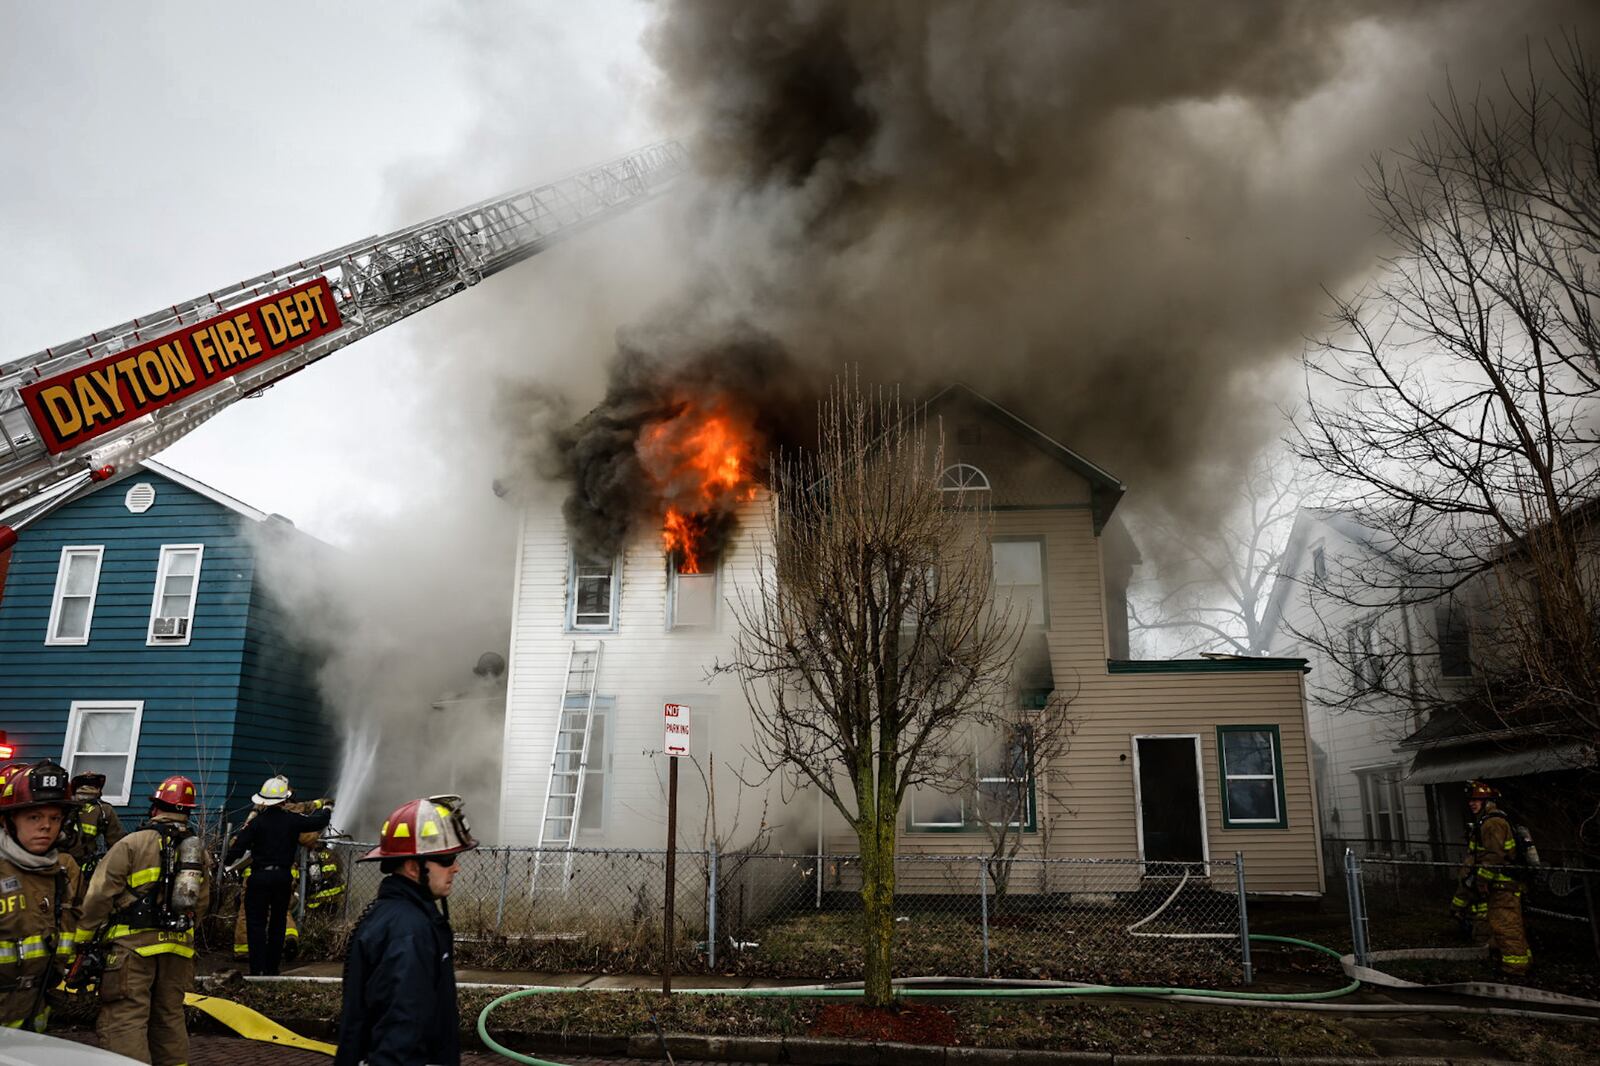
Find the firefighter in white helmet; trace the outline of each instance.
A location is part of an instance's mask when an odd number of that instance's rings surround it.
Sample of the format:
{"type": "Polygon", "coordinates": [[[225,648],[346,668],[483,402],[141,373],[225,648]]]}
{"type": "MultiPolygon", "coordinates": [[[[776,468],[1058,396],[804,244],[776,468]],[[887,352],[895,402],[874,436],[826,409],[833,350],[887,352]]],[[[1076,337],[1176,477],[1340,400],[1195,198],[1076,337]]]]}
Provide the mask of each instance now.
{"type": "Polygon", "coordinates": [[[330,801],[315,800],[313,812],[302,814],[285,807],[292,794],[287,778],[277,775],[264,782],[259,792],[252,797],[256,811],[233,838],[228,853],[229,859],[250,855],[244,903],[251,975],[274,976],[279,972],[286,934],[290,900],[296,880],[296,856],[302,833],[320,833],[328,824],[333,810],[330,801]]]}
{"type": "Polygon", "coordinates": [[[459,1019],[453,963],[453,932],[438,902],[450,895],[460,855],[477,847],[458,796],[437,796],[412,800],[393,811],[381,827],[380,844],[360,861],[379,861],[386,876],[350,938],[345,961],[342,1010],[335,1066],[404,1066],[428,1064],[455,1066],[461,1061],[458,1037],[459,1019]]]}

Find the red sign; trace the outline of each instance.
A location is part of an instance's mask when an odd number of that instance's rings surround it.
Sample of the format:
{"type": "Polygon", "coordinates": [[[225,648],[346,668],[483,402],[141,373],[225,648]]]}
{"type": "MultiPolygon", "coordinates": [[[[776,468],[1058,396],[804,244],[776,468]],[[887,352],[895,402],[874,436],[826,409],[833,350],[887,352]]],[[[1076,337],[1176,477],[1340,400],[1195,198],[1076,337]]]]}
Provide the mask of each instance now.
{"type": "Polygon", "coordinates": [[[144,415],[194,395],[231,376],[339,328],[342,323],[327,279],[319,278],[119,352],[63,374],[26,386],[20,392],[47,449],[53,454],[73,448],[144,415]]]}
{"type": "Polygon", "coordinates": [[[690,754],[690,706],[669,703],[664,705],[664,751],[668,756],[681,757],[690,754]]]}

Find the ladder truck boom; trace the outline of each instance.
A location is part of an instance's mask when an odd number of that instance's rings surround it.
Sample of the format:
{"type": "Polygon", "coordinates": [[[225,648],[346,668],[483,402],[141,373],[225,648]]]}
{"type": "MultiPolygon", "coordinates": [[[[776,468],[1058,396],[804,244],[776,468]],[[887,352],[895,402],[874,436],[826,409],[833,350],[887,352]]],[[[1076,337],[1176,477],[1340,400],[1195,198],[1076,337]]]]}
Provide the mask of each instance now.
{"type": "Polygon", "coordinates": [[[546,184],[485,201],[391,233],[355,242],[115,326],[0,365],[0,552],[15,541],[16,531],[122,467],[160,451],[226,407],[332,353],[661,193],[686,169],[686,152],[677,141],[663,141],[546,184]]]}

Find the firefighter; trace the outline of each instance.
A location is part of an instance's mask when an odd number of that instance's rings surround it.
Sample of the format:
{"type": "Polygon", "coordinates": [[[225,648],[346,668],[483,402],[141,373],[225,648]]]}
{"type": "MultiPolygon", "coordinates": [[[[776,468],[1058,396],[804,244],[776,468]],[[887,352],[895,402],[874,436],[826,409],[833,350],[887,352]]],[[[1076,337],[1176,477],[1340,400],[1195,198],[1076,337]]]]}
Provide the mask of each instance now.
{"type": "Polygon", "coordinates": [[[1498,788],[1481,781],[1474,781],[1467,788],[1467,805],[1473,819],[1468,828],[1468,856],[1460,872],[1460,886],[1451,906],[1459,914],[1469,907],[1471,915],[1487,921],[1491,944],[1500,974],[1515,977],[1526,974],[1531,964],[1531,950],[1527,942],[1522,911],[1523,877],[1517,854],[1518,842],[1508,815],[1495,804],[1500,795],[1498,788]]]}
{"type": "Polygon", "coordinates": [[[296,856],[302,834],[311,834],[313,839],[326,827],[332,815],[332,806],[321,799],[313,802],[313,813],[301,814],[284,807],[292,795],[288,780],[280,775],[268,779],[252,800],[257,808],[231,842],[229,854],[234,859],[251,854],[244,901],[251,973],[257,976],[277,976],[281,962],[290,900],[296,881],[296,856]]]}
{"type": "Polygon", "coordinates": [[[360,861],[378,861],[384,875],[375,900],[366,910],[350,937],[344,968],[343,999],[335,1066],[459,1065],[458,1010],[452,958],[453,930],[438,903],[450,894],[460,855],[477,847],[458,796],[438,796],[410,801],[392,812],[382,826],[379,845],[360,861]]]}
{"type": "Polygon", "coordinates": [[[68,850],[83,871],[86,883],[102,853],[101,840],[107,850],[126,835],[120,820],[113,807],[101,798],[107,775],[93,771],[86,771],[74,775],[71,781],[72,798],[76,805],[75,818],[76,826],[68,850]]]}
{"type": "Polygon", "coordinates": [[[0,817],[5,825],[0,840],[0,976],[0,1025],[43,1032],[50,1014],[46,996],[70,966],[76,951],[81,873],[76,862],[56,845],[71,806],[66,769],[47,761],[12,772],[0,795],[0,817]]]}
{"type": "Polygon", "coordinates": [[[110,947],[99,983],[100,1009],[96,1027],[103,1048],[155,1066],[178,1066],[189,1061],[183,997],[192,988],[194,975],[194,925],[210,897],[205,875],[209,860],[187,819],[198,803],[193,782],[185,776],[166,777],[152,795],[149,821],[114,845],[99,863],[83,902],[81,927],[99,930],[110,947]]]}

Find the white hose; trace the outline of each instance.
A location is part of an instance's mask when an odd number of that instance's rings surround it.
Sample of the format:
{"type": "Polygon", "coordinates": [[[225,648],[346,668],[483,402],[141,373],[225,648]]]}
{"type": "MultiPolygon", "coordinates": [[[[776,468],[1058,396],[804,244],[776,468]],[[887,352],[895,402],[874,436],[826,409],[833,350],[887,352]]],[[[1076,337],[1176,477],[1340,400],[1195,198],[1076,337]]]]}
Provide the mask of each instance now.
{"type": "MultiPolygon", "coordinates": [[[[1142,935],[1147,936],[1160,934],[1138,934],[1133,931],[1158,917],[1173,903],[1187,883],[1190,875],[1189,871],[1185,870],[1178,884],[1166,900],[1154,911],[1142,919],[1126,927],[1125,931],[1134,935],[1142,935]]],[[[1186,934],[1167,934],[1182,936],[1186,934]]]]}

